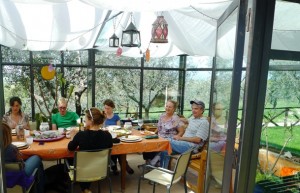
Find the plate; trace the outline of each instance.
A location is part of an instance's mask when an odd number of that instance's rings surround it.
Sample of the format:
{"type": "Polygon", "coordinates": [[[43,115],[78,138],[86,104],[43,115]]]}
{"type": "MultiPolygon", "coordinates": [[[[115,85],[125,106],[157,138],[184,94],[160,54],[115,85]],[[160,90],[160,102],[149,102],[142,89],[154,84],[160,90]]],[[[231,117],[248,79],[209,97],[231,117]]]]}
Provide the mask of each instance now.
{"type": "Polygon", "coordinates": [[[127,139],[125,136],[124,136],[120,138],[121,141],[126,142],[138,142],[142,140],[143,139],[139,136],[131,135],[129,135],[127,139]]]}
{"type": "Polygon", "coordinates": [[[130,143],[138,142],[142,141],[142,138],[140,138],[136,140],[127,140],[127,138],[123,138],[125,139],[119,139],[123,142],[130,143]]]}
{"type": "Polygon", "coordinates": [[[12,142],[12,144],[16,146],[17,148],[21,148],[26,147],[29,145],[25,142],[12,142]]]}
{"type": "Polygon", "coordinates": [[[38,142],[47,142],[56,141],[64,138],[66,136],[62,135],[60,135],[54,138],[50,138],[44,139],[34,138],[33,141],[38,142]]]}
{"type": "Polygon", "coordinates": [[[121,126],[117,125],[109,125],[111,126],[107,126],[107,128],[109,131],[112,130],[121,129],[121,126]]]}

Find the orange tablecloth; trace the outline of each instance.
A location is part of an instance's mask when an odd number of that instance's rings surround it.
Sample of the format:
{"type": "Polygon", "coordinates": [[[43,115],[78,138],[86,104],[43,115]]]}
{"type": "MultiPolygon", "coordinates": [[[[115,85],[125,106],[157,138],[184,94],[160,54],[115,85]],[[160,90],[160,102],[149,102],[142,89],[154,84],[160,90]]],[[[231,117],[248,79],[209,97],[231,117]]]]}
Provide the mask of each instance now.
{"type": "MultiPolygon", "coordinates": [[[[36,142],[35,142],[28,148],[20,151],[22,152],[24,158],[28,157],[32,155],[39,155],[43,160],[59,159],[67,157],[73,157],[73,152],[68,151],[67,146],[70,140],[70,139],[65,138],[57,141],[49,142],[44,142],[43,146],[36,142]]],[[[115,145],[113,146],[112,151],[112,155],[121,154],[127,154],[131,153],[144,152],[161,151],[168,150],[169,153],[171,153],[171,146],[168,140],[160,138],[158,139],[144,139],[140,142],[132,143],[127,143],[121,142],[121,144],[115,145]]],[[[133,135],[140,135],[138,131],[133,130],[133,135]]]]}

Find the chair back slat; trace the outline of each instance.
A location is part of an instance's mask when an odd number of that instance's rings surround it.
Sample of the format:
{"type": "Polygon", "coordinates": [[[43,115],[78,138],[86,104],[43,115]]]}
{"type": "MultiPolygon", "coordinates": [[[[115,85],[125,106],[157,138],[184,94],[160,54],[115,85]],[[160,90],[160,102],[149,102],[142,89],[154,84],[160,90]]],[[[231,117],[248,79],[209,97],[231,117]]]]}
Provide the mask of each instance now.
{"type": "Polygon", "coordinates": [[[87,151],[79,151],[75,152],[75,161],[74,165],[76,169],[74,172],[74,181],[83,182],[88,182],[95,181],[106,178],[107,177],[109,172],[109,168],[111,149],[103,149],[105,150],[87,151]]]}
{"type": "Polygon", "coordinates": [[[175,180],[182,176],[186,173],[188,167],[192,152],[192,150],[188,150],[188,151],[180,155],[175,165],[174,170],[175,173],[173,177],[173,180],[175,180]]]}

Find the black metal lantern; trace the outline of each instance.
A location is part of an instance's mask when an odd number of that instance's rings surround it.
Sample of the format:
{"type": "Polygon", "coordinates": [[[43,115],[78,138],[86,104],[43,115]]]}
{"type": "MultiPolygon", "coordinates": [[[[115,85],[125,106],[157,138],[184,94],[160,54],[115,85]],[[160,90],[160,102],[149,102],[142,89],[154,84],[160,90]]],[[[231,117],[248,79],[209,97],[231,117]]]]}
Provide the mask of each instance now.
{"type": "Polygon", "coordinates": [[[168,25],[165,19],[164,20],[164,16],[157,16],[157,18],[152,25],[152,30],[151,35],[152,33],[151,43],[168,43],[168,38],[167,40],[168,32],[168,25]]]}
{"type": "Polygon", "coordinates": [[[130,23],[126,29],[122,34],[122,39],[121,46],[126,47],[140,47],[141,43],[140,38],[140,33],[132,22],[130,22],[130,23]]]}
{"type": "Polygon", "coordinates": [[[119,38],[117,37],[115,33],[109,38],[109,47],[119,47],[119,38]]]}

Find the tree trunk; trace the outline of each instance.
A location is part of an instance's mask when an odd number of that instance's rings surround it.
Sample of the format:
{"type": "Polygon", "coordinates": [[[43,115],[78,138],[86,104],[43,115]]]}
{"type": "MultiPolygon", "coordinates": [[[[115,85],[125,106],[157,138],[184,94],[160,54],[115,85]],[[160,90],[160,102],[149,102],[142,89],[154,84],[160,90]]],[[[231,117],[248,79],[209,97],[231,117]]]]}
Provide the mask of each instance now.
{"type": "Polygon", "coordinates": [[[75,92],[75,100],[76,114],[77,112],[78,116],[81,116],[82,110],[81,101],[81,97],[83,93],[84,93],[87,88],[88,87],[84,87],[84,89],[80,91],[75,92]]]}

